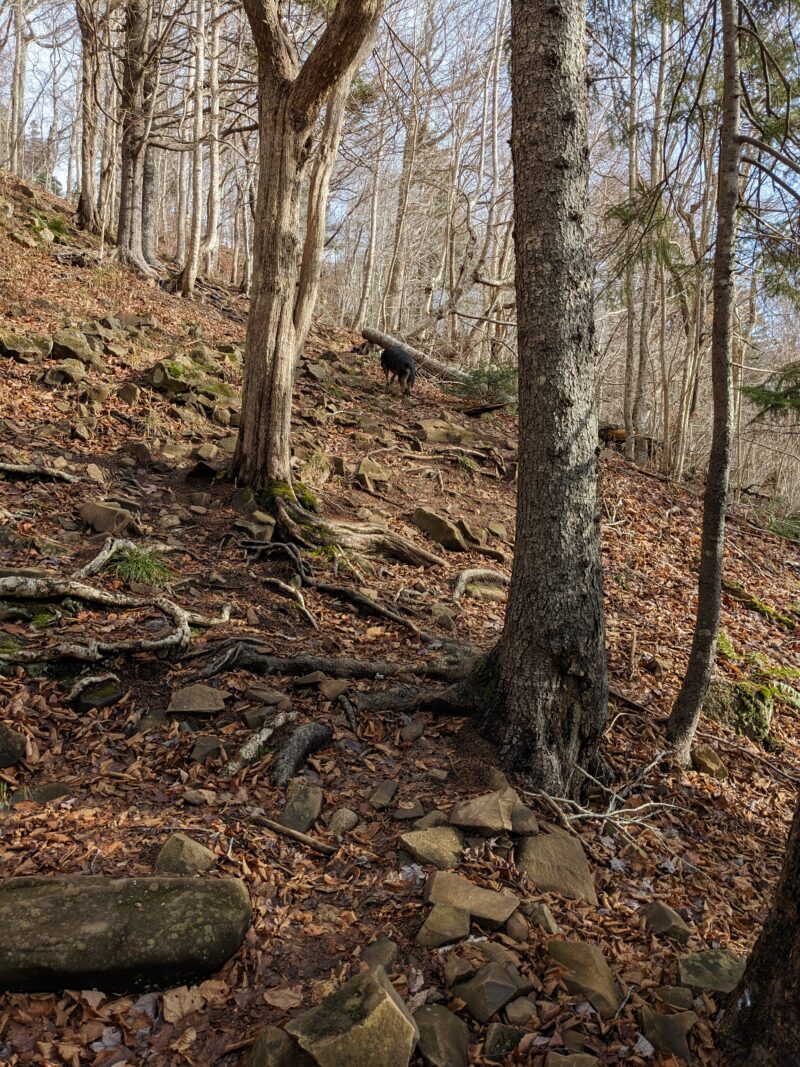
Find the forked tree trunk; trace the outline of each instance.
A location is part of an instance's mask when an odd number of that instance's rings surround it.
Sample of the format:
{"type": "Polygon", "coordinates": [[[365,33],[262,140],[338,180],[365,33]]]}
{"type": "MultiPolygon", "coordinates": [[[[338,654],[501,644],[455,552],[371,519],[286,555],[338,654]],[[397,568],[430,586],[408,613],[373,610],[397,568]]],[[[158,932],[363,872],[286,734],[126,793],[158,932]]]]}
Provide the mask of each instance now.
{"type": "Polygon", "coordinates": [[[254,267],[246,346],[241,425],[233,466],[239,482],[256,487],[275,481],[290,483],[290,432],[295,343],[293,312],[298,269],[297,262],[303,142],[292,121],[288,88],[274,83],[259,95],[259,179],[253,251],[254,267]]]}
{"type": "Polygon", "coordinates": [[[582,0],[567,0],[556,7],[548,0],[512,0],[512,132],[518,320],[520,430],[517,535],[509,599],[502,637],[471,681],[480,703],[478,722],[483,733],[498,746],[502,767],[516,771],[534,786],[559,795],[580,793],[585,783],[576,766],[596,772],[598,747],[607,715],[607,680],[597,498],[594,322],[589,228],[585,7],[582,0]]]}
{"type": "Polygon", "coordinates": [[[719,629],[726,509],[731,454],[733,405],[731,363],[733,344],[733,323],[740,150],[739,138],[740,106],[738,29],[736,0],[720,0],[723,32],[723,99],[720,141],[716,240],[713,277],[712,378],[714,412],[711,450],[705,488],[696,623],[686,676],[669,718],[667,732],[677,763],[688,765],[692,742],[712,671],[719,629]]]}
{"type": "Polygon", "coordinates": [[[750,1067],[775,1067],[797,1063],[800,1046],[800,803],[791,827],[781,875],[768,917],[748,961],[743,978],[730,996],[721,1023],[721,1035],[730,1057],[729,1063],[750,1067]]]}

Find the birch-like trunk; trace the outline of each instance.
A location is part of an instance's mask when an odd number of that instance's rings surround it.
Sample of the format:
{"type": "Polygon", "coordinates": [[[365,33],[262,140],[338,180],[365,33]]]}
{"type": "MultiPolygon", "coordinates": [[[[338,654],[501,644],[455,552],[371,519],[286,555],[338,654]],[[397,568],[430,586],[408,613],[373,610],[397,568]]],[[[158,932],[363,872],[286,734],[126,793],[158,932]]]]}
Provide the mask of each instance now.
{"type": "Polygon", "coordinates": [[[191,186],[192,192],[192,205],[189,236],[185,265],[181,275],[181,292],[183,296],[192,296],[199,271],[203,220],[203,149],[205,54],[205,0],[196,0],[193,34],[194,50],[193,68],[194,82],[194,109],[192,129],[193,140],[191,186]]]}

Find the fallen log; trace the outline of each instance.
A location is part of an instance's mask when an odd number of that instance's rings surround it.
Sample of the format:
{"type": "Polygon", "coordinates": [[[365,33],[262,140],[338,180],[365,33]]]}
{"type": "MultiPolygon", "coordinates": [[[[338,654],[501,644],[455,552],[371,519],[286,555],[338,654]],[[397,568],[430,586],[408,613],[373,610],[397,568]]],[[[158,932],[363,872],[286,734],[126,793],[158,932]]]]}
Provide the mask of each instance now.
{"type": "Polygon", "coordinates": [[[468,375],[463,371],[430,355],[410,346],[395,338],[370,327],[364,327],[361,332],[365,339],[382,348],[395,347],[409,355],[414,361],[418,368],[423,367],[450,380],[464,384],[468,382],[468,375]]]}

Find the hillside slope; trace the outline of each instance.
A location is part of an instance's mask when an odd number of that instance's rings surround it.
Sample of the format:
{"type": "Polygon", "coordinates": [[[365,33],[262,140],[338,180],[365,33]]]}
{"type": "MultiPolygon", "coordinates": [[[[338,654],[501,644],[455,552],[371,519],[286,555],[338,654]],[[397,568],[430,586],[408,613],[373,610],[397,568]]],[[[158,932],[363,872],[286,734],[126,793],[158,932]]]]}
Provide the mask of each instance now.
{"type": "MultiPolygon", "coordinates": [[[[237,1064],[261,1030],[317,1003],[357,969],[361,952],[381,933],[399,945],[393,983],[407,1003],[448,1003],[469,1023],[470,1063],[485,1063],[487,1030],[447,988],[443,971],[449,956],[414,943],[427,909],[421,891],[430,866],[415,864],[399,840],[410,820],[498,786],[491,753],[463,720],[367,709],[367,698],[398,680],[349,676],[343,701],[326,679],[287,669],[265,677],[236,661],[237,647],[276,657],[341,657],[394,664],[406,683],[419,665],[449,656],[454,641],[486,649],[502,630],[502,584],[453,596],[463,570],[487,569],[507,578],[513,549],[515,425],[505,414],[468,418],[462,401],[423,377],[411,402],[386,392],[377,359],[352,352],[358,339],[344,330],[315,331],[298,376],[293,440],[296,471],[328,518],[384,524],[439,559],[430,567],[330,550],[303,553],[315,581],[296,603],[289,554],[262,548],[270,524],[257,505],[220,475],[235,438],[245,306],[229,294],[207,304],[187,303],[98,258],[98,247],[53,220],[65,206],[6,177],[0,180],[2,288],[0,292],[0,402],[0,575],[67,580],[98,555],[105,540],[86,520],[113,522],[119,537],[162,548],[166,584],[161,591],[111,568],[84,580],[124,600],[109,610],[83,600],[25,603],[0,595],[0,650],[8,659],[45,658],[54,643],[157,641],[173,632],[159,596],[215,623],[193,626],[189,653],[175,659],[152,650],[113,656],[109,702],[67,700],[82,668],[62,659],[45,667],[8,666],[0,677],[0,721],[26,738],[25,756],[0,771],[0,876],[75,874],[145,876],[168,835],[179,831],[212,848],[217,869],[247,882],[255,914],[244,945],[220,973],[185,996],[64,994],[0,996],[1,1064],[237,1064]],[[306,762],[299,778],[323,791],[322,815],[308,831],[327,853],[257,822],[283,812],[287,789],[273,784],[268,755],[230,779],[220,771],[281,701],[302,722],[327,725],[333,734],[306,762]],[[205,673],[225,710],[165,714],[174,694],[205,673]],[[410,520],[421,507],[459,526],[459,551],[441,549],[410,520]],[[337,834],[327,822],[342,807],[355,813],[355,828],[337,834]],[[65,237],[50,244],[36,232],[49,220],[65,237]],[[387,780],[398,788],[383,808],[373,794],[387,780]]],[[[680,955],[717,946],[744,954],[759,929],[778,871],[796,793],[800,722],[790,696],[800,667],[797,547],[732,514],[727,561],[720,677],[769,687],[776,706],[767,747],[705,719],[699,737],[723,758],[729,777],[676,772],[660,763],[664,719],[675,696],[691,640],[701,508],[698,493],[634,469],[614,453],[603,453],[601,501],[612,701],[606,743],[625,809],[654,804],[631,815],[573,822],[588,855],[599,905],[539,890],[514,860],[507,834],[468,842],[458,870],[477,884],[516,891],[531,919],[487,936],[515,960],[534,1007],[515,1055],[499,1052],[491,1062],[543,1064],[546,1053],[583,1051],[607,1065],[679,1062],[654,1044],[651,1010],[672,1015],[661,987],[677,985],[680,955]],[[624,994],[623,1006],[606,1021],[568,992],[547,945],[563,937],[600,946],[624,994]],[[692,928],[688,946],[648,933],[642,908],[656,900],[676,908],[692,928]],[[537,924],[535,907],[546,902],[561,934],[537,924]]],[[[722,1064],[712,1027],[721,999],[701,990],[692,998],[689,1043],[698,1063],[722,1064]]],[[[529,795],[540,823],[582,814],[529,795]]]]}

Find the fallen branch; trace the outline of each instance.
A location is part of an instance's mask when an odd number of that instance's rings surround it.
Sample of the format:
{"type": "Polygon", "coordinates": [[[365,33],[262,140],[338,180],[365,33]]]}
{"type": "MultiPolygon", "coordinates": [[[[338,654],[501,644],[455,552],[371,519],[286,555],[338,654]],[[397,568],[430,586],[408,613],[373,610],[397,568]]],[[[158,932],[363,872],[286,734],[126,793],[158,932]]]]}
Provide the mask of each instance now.
{"type": "Polygon", "coordinates": [[[451,364],[446,363],[416,349],[389,335],[370,327],[364,327],[361,334],[365,339],[382,348],[395,347],[400,349],[411,357],[418,367],[426,367],[438,374],[454,381],[464,384],[469,380],[468,375],[451,364]]]}
{"type": "Polygon", "coordinates": [[[468,585],[473,582],[487,583],[491,582],[502,585],[510,584],[510,578],[503,574],[489,569],[477,568],[463,570],[457,575],[453,595],[453,600],[459,600],[464,593],[468,585]]]}
{"type": "Polygon", "coordinates": [[[0,462],[0,472],[12,474],[23,477],[43,478],[73,484],[82,481],[80,477],[58,469],[30,464],[24,464],[4,462],[0,462]]]}
{"type": "Polygon", "coordinates": [[[271,779],[274,785],[282,787],[295,775],[311,753],[324,746],[331,739],[332,731],[330,727],[321,723],[306,723],[295,729],[291,736],[275,755],[270,770],[271,779]]]}
{"type": "Polygon", "coordinates": [[[335,855],[339,849],[301,832],[285,826],[268,818],[260,816],[252,816],[250,821],[256,825],[265,827],[277,833],[291,838],[325,855],[335,855]]]}
{"type": "Polygon", "coordinates": [[[277,590],[296,603],[301,613],[315,630],[319,629],[317,621],[313,615],[306,606],[305,601],[300,590],[274,577],[266,577],[262,579],[264,585],[277,590]]]}
{"type": "Polygon", "coordinates": [[[247,766],[261,759],[266,753],[269,740],[277,729],[297,718],[298,711],[291,709],[278,713],[268,726],[263,727],[250,737],[240,748],[237,754],[226,762],[220,770],[220,776],[228,780],[232,778],[247,766]]]}
{"type": "Polygon", "coordinates": [[[460,687],[456,685],[444,688],[426,687],[402,687],[370,693],[359,693],[357,706],[360,711],[371,712],[390,710],[405,713],[417,711],[425,711],[439,715],[470,716],[471,709],[464,706],[460,687]]]}

